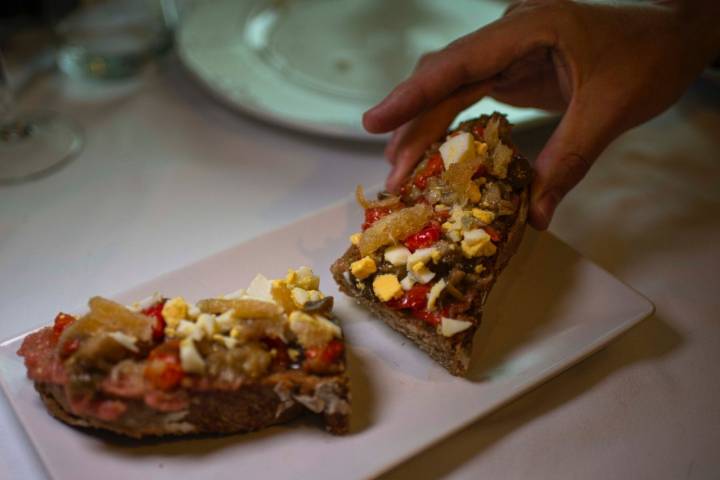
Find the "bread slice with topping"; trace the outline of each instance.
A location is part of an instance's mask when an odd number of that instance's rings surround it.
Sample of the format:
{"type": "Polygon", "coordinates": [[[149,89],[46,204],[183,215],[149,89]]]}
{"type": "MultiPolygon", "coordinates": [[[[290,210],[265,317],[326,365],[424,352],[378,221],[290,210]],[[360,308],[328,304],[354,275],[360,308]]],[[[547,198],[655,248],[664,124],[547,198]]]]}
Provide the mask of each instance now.
{"type": "Polygon", "coordinates": [[[314,413],[322,418],[326,429],[334,434],[348,433],[351,404],[341,328],[332,315],[333,299],[319,292],[319,280],[308,267],[296,270],[290,270],[286,278],[271,281],[259,274],[245,290],[192,303],[180,297],[168,299],[158,294],[128,307],[100,297],[90,299],[88,312],[80,317],[59,313],[53,325],[34,332],[25,338],[18,354],[24,357],[28,375],[51,414],[68,424],[101,429],[132,437],[158,436],[203,433],[227,433],[251,431],[288,421],[304,413],[314,413]]]}
{"type": "Polygon", "coordinates": [[[526,224],[532,171],[528,161],[512,146],[509,123],[503,115],[496,113],[462,123],[441,142],[432,145],[397,195],[381,192],[375,201],[367,200],[360,186],[355,194],[365,213],[362,231],[351,236],[349,249],[331,266],[331,271],[342,292],[352,297],[391,327],[407,337],[455,376],[465,375],[469,367],[475,331],[480,324],[484,305],[492,286],[518,247],[526,224]]]}

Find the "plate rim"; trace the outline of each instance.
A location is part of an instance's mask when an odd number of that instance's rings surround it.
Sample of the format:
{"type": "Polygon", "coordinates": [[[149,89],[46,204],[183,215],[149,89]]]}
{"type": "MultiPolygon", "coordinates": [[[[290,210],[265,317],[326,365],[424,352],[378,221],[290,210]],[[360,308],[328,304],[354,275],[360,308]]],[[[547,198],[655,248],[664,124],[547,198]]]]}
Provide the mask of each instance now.
{"type": "MultiPolygon", "coordinates": [[[[576,255],[631,292],[643,305],[633,317],[627,317],[620,323],[598,336],[593,336],[592,341],[579,344],[561,361],[554,361],[532,376],[531,380],[513,388],[511,393],[495,400],[489,406],[450,424],[441,433],[414,447],[409,448],[401,455],[393,456],[392,460],[377,465],[372,472],[373,476],[386,472],[428,448],[442,441],[508,403],[548,382],[561,373],[571,368],[595,353],[654,313],[655,307],[651,300],[588,258],[583,256],[574,248],[550,232],[542,234],[549,235],[572,251],[576,255]]],[[[140,282],[113,294],[110,298],[115,298],[127,292],[207,261],[211,258],[221,256],[243,245],[276,233],[313,218],[321,216],[334,209],[352,207],[351,195],[316,211],[310,212],[293,222],[269,230],[224,249],[144,281],[140,282]]],[[[44,469],[53,479],[58,477],[51,467],[52,462],[46,455],[44,444],[39,437],[29,426],[17,402],[5,373],[11,364],[6,363],[0,370],[0,388],[6,396],[15,416],[42,463],[44,469]]],[[[12,347],[16,346],[28,334],[46,326],[43,325],[0,342],[0,356],[5,357],[15,354],[12,347]]]]}
{"type": "MultiPolygon", "coordinates": [[[[198,84],[213,98],[224,106],[259,120],[269,125],[275,125],[290,130],[321,137],[373,143],[386,142],[390,137],[390,133],[374,134],[368,132],[358,123],[354,128],[350,123],[345,124],[295,119],[256,105],[254,101],[239,93],[231,94],[226,89],[216,84],[196,66],[191,54],[193,49],[188,46],[184,38],[187,32],[189,22],[197,12],[211,7],[211,2],[196,5],[188,11],[174,32],[177,57],[190,78],[198,84]]],[[[490,97],[486,96],[506,108],[525,110],[531,110],[535,112],[533,117],[513,124],[516,131],[534,128],[557,119],[561,115],[556,112],[544,111],[534,108],[517,107],[503,104],[490,97]]],[[[467,109],[457,115],[451,124],[451,128],[455,125],[467,109]]],[[[467,108],[473,108],[477,103],[467,108]]]]}

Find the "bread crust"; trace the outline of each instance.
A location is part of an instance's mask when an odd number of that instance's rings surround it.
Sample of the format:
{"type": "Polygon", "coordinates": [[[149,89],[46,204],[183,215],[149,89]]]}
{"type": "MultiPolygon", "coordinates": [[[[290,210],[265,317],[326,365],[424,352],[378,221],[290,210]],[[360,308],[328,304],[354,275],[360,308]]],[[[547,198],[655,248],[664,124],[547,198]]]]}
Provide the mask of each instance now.
{"type": "Polygon", "coordinates": [[[120,435],[136,438],[212,433],[225,434],[255,431],[270,426],[287,422],[309,412],[320,415],[328,432],[337,435],[348,434],[350,426],[350,394],[348,380],[344,375],[321,377],[292,372],[272,376],[263,382],[245,385],[233,390],[210,390],[189,392],[188,408],[178,412],[162,412],[149,407],[140,399],[121,399],[128,408],[121,421],[104,421],[98,418],[73,415],[63,385],[41,382],[34,382],[35,387],[50,414],[62,422],[76,427],[106,430],[120,435]]]}
{"type": "Polygon", "coordinates": [[[481,291],[481,306],[468,312],[475,320],[470,328],[449,338],[438,334],[435,328],[424,321],[401,311],[392,309],[380,302],[363,294],[362,290],[353,282],[350,272],[350,264],[361,257],[357,246],[352,246],[331,266],[330,270],[341,291],[352,298],[393,329],[411,340],[434,360],[455,376],[464,376],[468,371],[472,354],[474,335],[481,322],[483,307],[492,288],[498,277],[507,265],[521,243],[527,220],[530,194],[530,186],[525,186],[519,194],[520,199],[516,216],[507,233],[505,240],[499,243],[496,260],[492,267],[492,279],[481,291]]]}

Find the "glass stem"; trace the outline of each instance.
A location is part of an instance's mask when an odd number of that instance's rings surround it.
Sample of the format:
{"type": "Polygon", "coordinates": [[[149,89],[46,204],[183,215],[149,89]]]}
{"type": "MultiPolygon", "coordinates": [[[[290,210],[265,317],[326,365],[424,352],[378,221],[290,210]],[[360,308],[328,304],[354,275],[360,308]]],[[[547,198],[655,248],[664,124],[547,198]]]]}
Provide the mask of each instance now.
{"type": "Polygon", "coordinates": [[[15,114],[15,104],[14,93],[11,87],[6,66],[5,59],[0,49],[0,142],[10,142],[22,139],[26,137],[30,134],[30,126],[18,121],[15,114]]]}
{"type": "Polygon", "coordinates": [[[1,50],[0,52],[0,125],[5,126],[13,122],[14,117],[13,113],[14,109],[14,96],[10,84],[7,72],[5,60],[1,50]]]}

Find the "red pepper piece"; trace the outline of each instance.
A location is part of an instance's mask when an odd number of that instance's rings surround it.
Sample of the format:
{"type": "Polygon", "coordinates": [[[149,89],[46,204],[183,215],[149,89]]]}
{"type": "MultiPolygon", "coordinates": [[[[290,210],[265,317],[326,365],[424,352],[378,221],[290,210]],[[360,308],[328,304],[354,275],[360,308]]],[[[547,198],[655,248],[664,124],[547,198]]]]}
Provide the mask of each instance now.
{"type": "Polygon", "coordinates": [[[154,341],[162,341],[164,338],[164,332],[166,324],[165,320],[162,314],[162,311],[167,299],[164,298],[154,304],[142,310],[141,313],[155,319],[152,328],[152,333],[154,341]]]}
{"type": "Polygon", "coordinates": [[[417,173],[413,183],[420,189],[423,190],[427,187],[427,180],[434,176],[440,175],[444,170],[444,164],[440,153],[436,153],[430,157],[422,170],[417,173]]]}
{"type": "Polygon", "coordinates": [[[340,356],[344,350],[344,343],[337,339],[332,339],[328,344],[320,353],[320,360],[325,363],[330,364],[335,362],[340,356]]]}
{"type": "Polygon", "coordinates": [[[55,339],[58,339],[66,328],[73,323],[76,319],[74,316],[61,312],[54,318],[53,332],[55,339]]]}
{"type": "Polygon", "coordinates": [[[492,241],[497,242],[501,241],[502,239],[502,233],[498,230],[490,226],[485,226],[483,228],[490,237],[492,241]]]}
{"type": "Polygon", "coordinates": [[[80,338],[73,338],[62,345],[60,354],[61,358],[65,358],[71,355],[76,351],[77,351],[80,345],[80,338]]]}
{"type": "Polygon", "coordinates": [[[421,230],[405,239],[403,243],[412,252],[413,252],[419,249],[429,247],[438,241],[442,235],[442,231],[439,223],[433,221],[421,230]]]}
{"type": "Polygon", "coordinates": [[[401,297],[388,302],[385,304],[391,308],[400,310],[407,309],[411,310],[410,314],[415,317],[423,320],[433,326],[439,325],[443,316],[448,316],[448,309],[447,307],[439,311],[426,311],[428,294],[431,288],[431,284],[416,284],[401,297]]]}
{"type": "Polygon", "coordinates": [[[184,374],[179,356],[179,341],[170,341],[161,345],[150,352],[144,373],[145,378],[155,387],[162,390],[169,390],[177,386],[183,378],[184,374]]]}
{"type": "Polygon", "coordinates": [[[420,310],[424,309],[427,304],[427,297],[431,287],[429,284],[424,285],[422,284],[415,285],[409,290],[404,293],[402,297],[388,301],[386,305],[391,308],[399,310],[403,309],[420,310]]]}
{"type": "Polygon", "coordinates": [[[333,338],[325,347],[314,347],[306,349],[304,354],[307,360],[314,361],[318,361],[323,364],[328,365],[334,363],[340,356],[344,350],[344,342],[333,338]]]}
{"type": "Polygon", "coordinates": [[[376,222],[376,221],[392,212],[392,209],[388,207],[378,207],[365,210],[365,220],[362,226],[362,231],[366,230],[376,222]]]}

